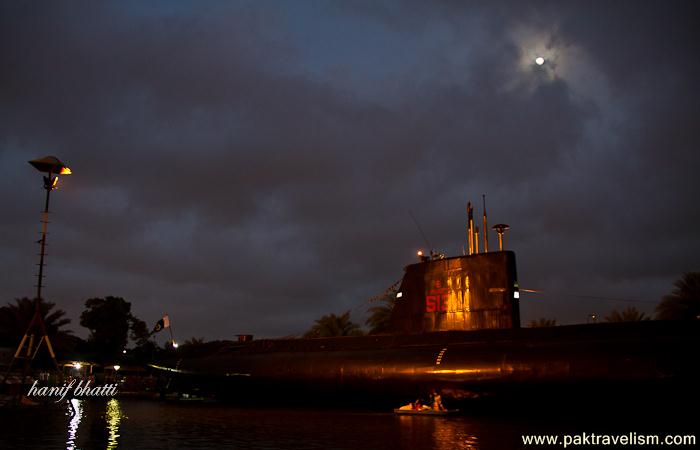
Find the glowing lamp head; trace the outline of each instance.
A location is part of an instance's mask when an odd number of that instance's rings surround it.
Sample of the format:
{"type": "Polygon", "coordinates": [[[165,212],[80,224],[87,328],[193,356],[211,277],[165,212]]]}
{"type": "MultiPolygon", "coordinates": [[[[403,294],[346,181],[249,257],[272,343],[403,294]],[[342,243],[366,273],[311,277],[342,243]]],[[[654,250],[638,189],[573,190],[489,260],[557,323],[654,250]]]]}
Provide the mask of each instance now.
{"type": "Polygon", "coordinates": [[[117,371],[122,367],[119,365],[114,365],[113,367],[115,371],[117,371]]]}
{"type": "Polygon", "coordinates": [[[82,364],[78,362],[77,362],[75,363],[74,364],[74,368],[80,370],[82,368],[82,364]]]}
{"type": "Polygon", "coordinates": [[[545,59],[543,57],[539,56],[536,58],[535,59],[535,63],[540,66],[541,66],[545,63],[545,59]]]}
{"type": "Polygon", "coordinates": [[[173,348],[177,349],[179,346],[180,345],[176,342],[174,341],[172,342],[173,348]]]}
{"type": "Polygon", "coordinates": [[[423,257],[423,253],[422,250],[420,250],[417,252],[417,256],[421,257],[422,255],[423,257]]]}
{"type": "Polygon", "coordinates": [[[72,173],[70,169],[64,163],[54,156],[47,156],[29,161],[29,163],[39,171],[52,174],[69,175],[72,173]]]}

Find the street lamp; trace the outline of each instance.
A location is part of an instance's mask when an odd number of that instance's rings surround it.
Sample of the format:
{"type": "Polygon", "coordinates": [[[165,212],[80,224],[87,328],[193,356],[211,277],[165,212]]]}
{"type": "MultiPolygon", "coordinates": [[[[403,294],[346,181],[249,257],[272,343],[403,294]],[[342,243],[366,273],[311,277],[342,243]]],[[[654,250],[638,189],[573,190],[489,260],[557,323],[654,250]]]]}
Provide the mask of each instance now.
{"type": "MultiPolygon", "coordinates": [[[[51,357],[57,369],[58,365],[54,351],[47,333],[43,318],[41,317],[40,304],[42,298],[43,272],[48,221],[50,194],[57,186],[59,175],[68,175],[72,173],[66,165],[53,155],[29,161],[31,165],[39,171],[46,174],[43,178],[43,186],[46,191],[45,204],[41,222],[42,226],[40,244],[40,255],[36,297],[34,314],[8,368],[6,378],[9,373],[16,358],[26,358],[25,372],[37,354],[42,342],[45,341],[51,357]],[[37,326],[41,334],[41,338],[34,348],[34,330],[37,326]],[[27,344],[26,354],[22,355],[25,343],[27,344]]],[[[75,368],[81,368],[78,363],[75,368]]]]}
{"type": "Polygon", "coordinates": [[[68,167],[54,156],[48,156],[30,161],[28,162],[39,171],[48,174],[43,177],[44,183],[44,188],[46,191],[45,206],[42,218],[42,237],[40,241],[41,246],[39,268],[37,288],[37,311],[38,309],[38,302],[42,297],[41,292],[42,288],[44,259],[45,255],[46,233],[48,224],[49,204],[51,191],[57,187],[59,175],[70,175],[72,172],[68,167]]]}

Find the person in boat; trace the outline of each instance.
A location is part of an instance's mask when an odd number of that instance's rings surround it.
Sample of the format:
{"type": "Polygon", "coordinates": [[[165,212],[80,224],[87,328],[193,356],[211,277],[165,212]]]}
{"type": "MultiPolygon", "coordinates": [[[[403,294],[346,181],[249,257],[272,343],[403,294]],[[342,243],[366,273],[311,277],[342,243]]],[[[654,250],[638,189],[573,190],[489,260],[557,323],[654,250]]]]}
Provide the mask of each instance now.
{"type": "Polygon", "coordinates": [[[432,396],[431,394],[432,402],[432,409],[438,411],[445,411],[445,409],[442,403],[441,395],[440,395],[438,391],[433,391],[432,396]]]}

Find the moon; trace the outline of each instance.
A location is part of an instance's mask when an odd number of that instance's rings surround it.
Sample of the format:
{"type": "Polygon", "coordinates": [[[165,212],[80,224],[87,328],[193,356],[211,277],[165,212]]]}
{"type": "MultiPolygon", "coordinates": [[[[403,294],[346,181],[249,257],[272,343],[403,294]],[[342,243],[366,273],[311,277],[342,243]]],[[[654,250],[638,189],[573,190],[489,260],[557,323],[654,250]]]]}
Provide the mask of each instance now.
{"type": "Polygon", "coordinates": [[[542,65],[545,63],[545,59],[543,57],[539,56],[540,57],[535,58],[535,62],[536,64],[541,66],[542,65]]]}

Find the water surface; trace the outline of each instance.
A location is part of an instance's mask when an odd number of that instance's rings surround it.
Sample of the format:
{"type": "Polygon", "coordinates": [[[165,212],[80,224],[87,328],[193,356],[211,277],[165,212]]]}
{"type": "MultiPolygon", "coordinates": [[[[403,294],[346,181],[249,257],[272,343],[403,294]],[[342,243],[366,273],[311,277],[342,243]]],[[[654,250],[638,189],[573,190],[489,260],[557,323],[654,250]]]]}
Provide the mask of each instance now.
{"type": "MultiPolygon", "coordinates": [[[[84,449],[100,448],[111,449],[213,449],[217,448],[264,449],[495,449],[522,448],[520,435],[524,433],[554,433],[592,431],[590,425],[557,414],[542,416],[528,414],[527,406],[523,414],[486,415],[470,414],[454,417],[423,417],[397,416],[390,412],[304,409],[298,408],[241,408],[225,404],[172,403],[161,401],[113,398],[94,400],[73,400],[54,405],[0,410],[0,448],[25,449],[47,448],[84,449]]],[[[595,425],[599,429],[607,423],[613,432],[640,431],[608,421],[595,425]]]]}

